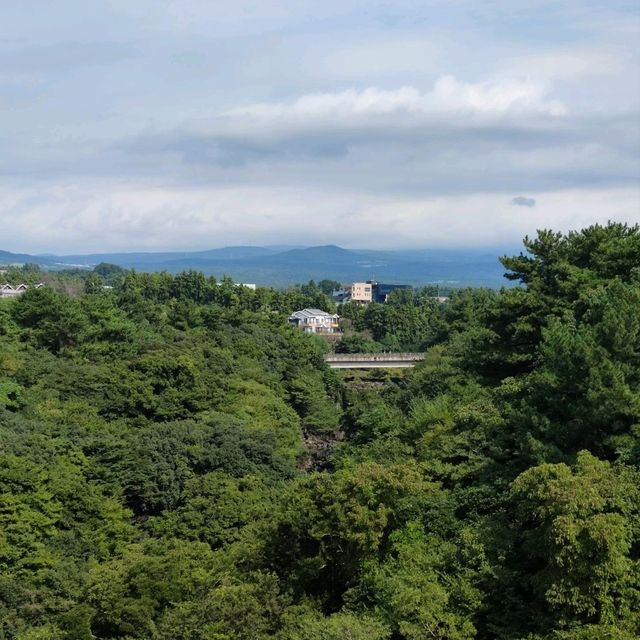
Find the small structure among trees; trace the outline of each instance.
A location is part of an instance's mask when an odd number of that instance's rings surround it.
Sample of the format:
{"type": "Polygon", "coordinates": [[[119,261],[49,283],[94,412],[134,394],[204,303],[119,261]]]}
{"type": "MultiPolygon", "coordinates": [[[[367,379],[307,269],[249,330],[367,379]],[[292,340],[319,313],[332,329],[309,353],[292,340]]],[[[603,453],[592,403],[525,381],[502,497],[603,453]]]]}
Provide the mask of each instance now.
{"type": "Polygon", "coordinates": [[[313,308],[302,309],[289,316],[289,323],[301,329],[307,333],[340,333],[339,320],[338,314],[330,314],[322,310],[313,308]]]}
{"type": "MultiPolygon", "coordinates": [[[[24,293],[30,286],[22,283],[15,286],[7,283],[0,285],[0,298],[7,297],[15,297],[24,293]]],[[[44,286],[43,282],[35,285],[35,288],[40,288],[44,286]]]]}

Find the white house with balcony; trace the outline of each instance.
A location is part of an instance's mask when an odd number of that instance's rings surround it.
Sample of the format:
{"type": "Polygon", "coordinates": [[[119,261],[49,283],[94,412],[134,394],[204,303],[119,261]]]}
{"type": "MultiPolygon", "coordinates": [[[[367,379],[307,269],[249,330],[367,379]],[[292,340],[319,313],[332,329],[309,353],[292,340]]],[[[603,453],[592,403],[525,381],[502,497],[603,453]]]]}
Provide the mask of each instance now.
{"type": "Polygon", "coordinates": [[[339,316],[336,314],[330,314],[319,309],[310,308],[294,312],[288,319],[290,324],[299,328],[308,333],[339,333],[339,316]]]}

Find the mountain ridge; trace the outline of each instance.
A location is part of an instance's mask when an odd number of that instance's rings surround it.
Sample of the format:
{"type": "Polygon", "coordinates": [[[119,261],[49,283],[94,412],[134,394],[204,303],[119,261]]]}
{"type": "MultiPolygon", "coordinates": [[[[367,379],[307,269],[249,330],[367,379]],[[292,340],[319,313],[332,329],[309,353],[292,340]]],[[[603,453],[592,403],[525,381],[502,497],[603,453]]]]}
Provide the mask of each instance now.
{"type": "Polygon", "coordinates": [[[0,264],[33,262],[47,269],[92,268],[101,262],[107,262],[143,271],[168,271],[173,273],[194,268],[217,277],[228,275],[240,282],[254,282],[260,285],[285,286],[310,280],[330,279],[344,282],[374,279],[402,284],[421,285],[439,283],[454,286],[482,286],[497,287],[507,285],[503,278],[504,271],[498,260],[499,251],[493,253],[486,249],[448,249],[400,250],[346,249],[335,244],[287,248],[238,245],[197,251],[125,252],[62,255],[35,255],[0,251],[0,264]]]}

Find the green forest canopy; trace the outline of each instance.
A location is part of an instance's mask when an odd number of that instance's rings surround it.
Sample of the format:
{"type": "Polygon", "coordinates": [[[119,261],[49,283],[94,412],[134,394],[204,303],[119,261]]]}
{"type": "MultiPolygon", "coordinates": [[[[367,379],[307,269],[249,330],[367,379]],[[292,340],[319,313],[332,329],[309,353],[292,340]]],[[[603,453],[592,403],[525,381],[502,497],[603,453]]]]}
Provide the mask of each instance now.
{"type": "Polygon", "coordinates": [[[351,385],[323,364],[324,342],[288,327],[285,318],[295,308],[332,305],[320,287],[308,285],[284,292],[267,289],[250,290],[191,271],[176,276],[126,272],[103,265],[93,273],[51,277],[49,286],[0,303],[0,638],[26,640],[148,639],[153,640],[301,640],[632,639],[640,634],[640,228],[611,223],[564,235],[545,231],[526,243],[523,255],[502,258],[508,277],[521,285],[500,291],[463,290],[440,305],[425,291],[399,296],[386,305],[348,306],[341,312],[369,338],[356,337],[344,349],[401,347],[426,349],[425,362],[381,386],[351,385]]]}

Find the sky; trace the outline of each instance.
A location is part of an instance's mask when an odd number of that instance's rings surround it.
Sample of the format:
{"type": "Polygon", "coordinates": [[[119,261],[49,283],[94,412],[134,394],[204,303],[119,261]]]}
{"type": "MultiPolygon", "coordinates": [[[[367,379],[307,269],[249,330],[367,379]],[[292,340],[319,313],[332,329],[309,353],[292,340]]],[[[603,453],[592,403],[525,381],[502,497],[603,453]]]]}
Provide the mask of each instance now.
{"type": "Polygon", "coordinates": [[[312,0],[1,0],[0,5],[0,250],[37,253],[204,249],[228,245],[323,244],[379,249],[506,246],[545,227],[565,231],[608,221],[640,222],[640,5],[635,1],[607,0],[312,0]]]}

